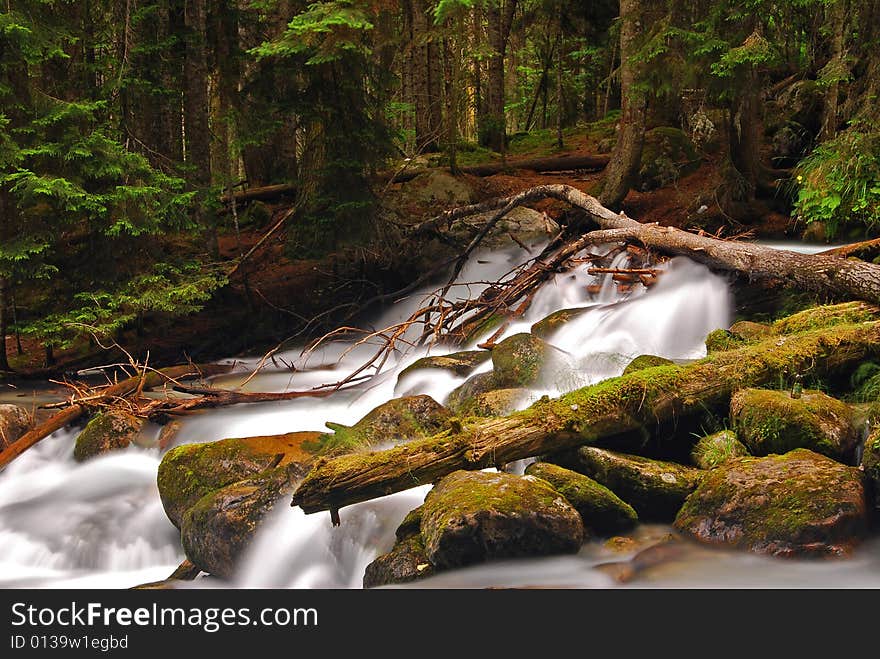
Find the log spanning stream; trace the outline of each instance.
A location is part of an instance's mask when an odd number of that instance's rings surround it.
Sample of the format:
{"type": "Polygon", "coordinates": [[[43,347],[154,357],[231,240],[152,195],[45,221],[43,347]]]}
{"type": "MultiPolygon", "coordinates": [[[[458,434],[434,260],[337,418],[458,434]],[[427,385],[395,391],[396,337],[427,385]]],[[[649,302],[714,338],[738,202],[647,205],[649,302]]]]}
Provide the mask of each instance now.
{"type": "MultiPolygon", "coordinates": [[[[74,433],[64,429],[36,445],[0,473],[0,587],[99,587],[122,588],[166,578],[184,558],[177,532],[165,516],[154,481],[161,454],[158,448],[136,446],[79,464],[72,459],[74,433]]],[[[710,331],[730,325],[732,301],[726,279],[683,257],[665,263],[659,282],[647,291],[638,285],[622,296],[607,274],[598,293],[587,293],[587,286],[598,281],[583,269],[555,276],[540,289],[526,315],[505,330],[505,336],[521,332],[557,309],[588,308],[550,337],[549,342],[566,353],[569,364],[519,403],[523,408],[544,394],[552,396],[619,374],[633,357],[650,353],[685,362],[705,355],[704,338],[710,331]]],[[[313,588],[360,588],[366,565],[393,544],[394,531],[407,512],[423,501],[428,485],[343,509],[342,527],[331,528],[329,512],[307,515],[283,498],[265,520],[235,578],[223,586],[313,588]]],[[[305,430],[325,430],[325,422],[352,424],[381,403],[399,395],[428,394],[440,403],[466,378],[435,370],[414,371],[398,382],[398,373],[426,352],[412,350],[367,383],[329,396],[217,409],[187,419],[176,436],[176,444],[305,430]]],[[[628,587],[880,587],[880,539],[867,541],[851,560],[826,562],[782,560],[682,544],[669,559],[638,574],[628,587]]],[[[577,555],[501,562],[446,572],[408,587],[611,587],[619,584],[600,564],[629,558],[591,541],[577,555]]],[[[325,346],[303,362],[298,350],[275,357],[296,364],[298,371],[264,369],[244,387],[248,391],[300,390],[337,380],[376,349],[365,345],[338,359],[352,345],[336,343],[325,346]]],[[[525,259],[523,250],[475,253],[450,295],[473,296],[491,282],[525,259]]],[[[418,306],[418,294],[391,307],[373,323],[378,329],[405,318],[418,306]]],[[[215,379],[216,386],[236,387],[259,359],[252,359],[236,374],[215,379]]],[[[670,533],[669,526],[641,525],[635,535],[647,541],[670,533]]],[[[218,581],[197,578],[192,587],[209,587],[218,581]]]]}

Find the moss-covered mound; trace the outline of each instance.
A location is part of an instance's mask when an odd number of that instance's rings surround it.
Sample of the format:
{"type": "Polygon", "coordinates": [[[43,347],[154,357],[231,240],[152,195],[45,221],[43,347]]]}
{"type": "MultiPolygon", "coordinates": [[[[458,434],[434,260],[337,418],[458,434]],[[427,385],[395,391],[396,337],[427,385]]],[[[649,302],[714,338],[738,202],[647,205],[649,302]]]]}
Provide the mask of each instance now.
{"type": "Polygon", "coordinates": [[[529,394],[528,389],[514,388],[495,389],[474,395],[462,401],[456,408],[456,413],[462,416],[470,416],[489,417],[506,415],[516,410],[529,394]]]}
{"type": "Polygon", "coordinates": [[[553,456],[552,461],[588,476],[611,490],[635,509],[640,518],[658,521],[672,521],[687,496],[692,492],[703,477],[703,471],[675,463],[653,460],[638,456],[617,453],[593,447],[583,447],[575,451],[553,456]]]}
{"type": "Polygon", "coordinates": [[[793,334],[821,328],[875,321],[880,317],[880,309],[868,303],[855,301],[846,303],[813,307],[776,321],[773,325],[774,331],[778,334],[793,334]]]}
{"type": "Polygon", "coordinates": [[[722,352],[735,349],[741,347],[744,342],[741,338],[733,335],[730,331],[723,329],[717,329],[708,334],[705,342],[707,353],[711,353],[722,352]]]}
{"type": "Polygon", "coordinates": [[[560,357],[559,351],[536,336],[526,333],[520,333],[507,338],[492,348],[492,358],[496,389],[526,387],[537,383],[547,371],[557,365],[560,357]]]}
{"type": "Polygon", "coordinates": [[[631,529],[638,521],[637,513],[633,508],[607,488],[588,477],[568,469],[547,462],[536,462],[529,466],[525,473],[547,481],[557,491],[564,496],[579,513],[586,528],[600,535],[611,535],[631,529]]]}
{"type": "Polygon", "coordinates": [[[871,484],[872,501],[875,512],[880,512],[880,426],[870,434],[865,443],[861,461],[861,467],[871,484]]]}
{"type": "Polygon", "coordinates": [[[185,512],[203,497],[228,485],[259,474],[267,470],[292,463],[304,464],[312,457],[302,446],[313,441],[322,433],[312,432],[296,432],[279,435],[224,439],[219,441],[199,444],[187,444],[176,447],[166,453],[158,468],[157,481],[160,497],[168,517],[179,529],[185,512]]]}
{"type": "Polygon", "coordinates": [[[314,443],[307,444],[307,448],[317,453],[339,453],[387,442],[406,441],[428,437],[440,431],[452,416],[450,411],[426,394],[393,399],[373,409],[353,426],[330,423],[326,424],[335,432],[321,434],[314,443]]]}
{"type": "Polygon", "coordinates": [[[144,420],[122,411],[112,411],[99,413],[93,417],[77,437],[74,449],[74,459],[80,462],[102,454],[129,446],[136,438],[145,424],[144,420]]]}
{"type": "Polygon", "coordinates": [[[657,366],[670,365],[675,363],[670,360],[662,357],[651,355],[640,355],[631,361],[626,367],[623,372],[623,375],[627,375],[633,372],[657,366]]]}
{"type": "Polygon", "coordinates": [[[476,350],[472,351],[464,351],[438,356],[432,356],[420,358],[401,372],[398,377],[398,381],[416,371],[426,369],[439,369],[448,371],[459,376],[464,376],[468,374],[491,357],[491,352],[483,350],[476,350]]]}
{"type": "Polygon", "coordinates": [[[567,323],[589,311],[589,308],[575,308],[573,309],[563,309],[554,312],[532,325],[530,329],[531,334],[539,338],[546,340],[550,338],[553,334],[567,323]]]}
{"type": "Polygon", "coordinates": [[[739,339],[748,342],[764,339],[775,334],[774,328],[766,324],[749,321],[738,321],[732,325],[729,329],[730,334],[739,339]]]}
{"type": "Polygon", "coordinates": [[[853,422],[853,411],[848,405],[819,391],[804,391],[799,398],[792,398],[790,392],[760,389],[745,389],[736,393],[731,399],[730,416],[738,437],[753,455],[781,454],[797,448],[808,448],[829,457],[846,462],[850,460],[859,440],[859,433],[853,422]]]}
{"type": "Polygon", "coordinates": [[[428,560],[438,568],[456,567],[496,559],[578,552],[584,538],[584,528],[579,514],[563,497],[546,482],[530,476],[522,477],[505,473],[456,471],[441,480],[427,496],[423,509],[421,531],[428,560]]]}
{"type": "Polygon", "coordinates": [[[708,469],[716,467],[732,459],[749,455],[748,449],[738,440],[735,432],[731,430],[724,430],[719,432],[702,437],[693,448],[691,452],[691,459],[696,466],[702,469],[708,469]]]}
{"type": "Polygon", "coordinates": [[[645,133],[639,176],[640,190],[651,190],[674,183],[678,178],[694,171],[699,167],[700,160],[693,144],[685,132],[676,127],[662,126],[650,130],[645,133]]]}
{"type": "Polygon", "coordinates": [[[0,404],[0,450],[16,441],[20,437],[30,428],[31,424],[30,416],[25,408],[18,405],[8,404],[0,404]]]}
{"type": "Polygon", "coordinates": [[[782,455],[738,458],[708,472],[696,491],[689,497],[675,520],[675,527],[707,543],[721,544],[779,556],[838,555],[846,553],[865,536],[869,527],[863,474],[856,468],[846,466],[806,449],[798,449],[782,455]]]}
{"type": "Polygon", "coordinates": [[[216,576],[227,579],[233,576],[238,561],[251,542],[258,525],[265,515],[279,499],[292,491],[295,477],[290,471],[295,465],[276,467],[251,478],[236,482],[203,497],[185,513],[181,525],[181,542],[188,558],[202,570],[216,576]]]}

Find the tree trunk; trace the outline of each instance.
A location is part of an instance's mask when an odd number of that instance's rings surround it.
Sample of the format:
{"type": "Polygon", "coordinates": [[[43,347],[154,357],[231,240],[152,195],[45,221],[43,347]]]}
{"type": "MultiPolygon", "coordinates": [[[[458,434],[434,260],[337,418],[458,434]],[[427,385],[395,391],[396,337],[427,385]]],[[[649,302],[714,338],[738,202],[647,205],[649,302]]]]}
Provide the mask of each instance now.
{"type": "Polygon", "coordinates": [[[731,162],[743,179],[743,195],[735,200],[748,202],[754,201],[761,178],[761,163],[760,159],[761,129],[759,92],[757,72],[751,66],[731,112],[729,132],[731,162]]]}
{"type": "Polygon", "coordinates": [[[488,39],[491,52],[488,62],[486,93],[486,114],[482,126],[480,144],[500,153],[505,153],[506,142],[504,62],[509,34],[517,4],[516,0],[506,0],[502,2],[488,2],[485,10],[487,19],[488,39]]]}
{"type": "Polygon", "coordinates": [[[412,87],[415,104],[415,118],[416,148],[418,152],[439,150],[439,135],[434,124],[435,104],[440,100],[433,97],[434,86],[431,79],[432,67],[429,61],[431,52],[427,10],[425,0],[411,0],[412,18],[412,87]]]}
{"type": "Polygon", "coordinates": [[[836,136],[839,123],[838,109],[839,97],[839,82],[838,77],[843,73],[845,41],[845,30],[848,6],[846,0],[837,0],[832,9],[825,10],[833,12],[832,25],[832,47],[831,72],[833,79],[826,91],[823,111],[822,124],[819,139],[825,141],[832,139],[836,136]]]}
{"type": "Polygon", "coordinates": [[[0,276],[0,371],[11,371],[10,366],[8,361],[6,343],[7,345],[8,323],[9,297],[9,281],[6,277],[0,276]]]}
{"type": "Polygon", "coordinates": [[[546,401],[506,417],[481,420],[447,433],[379,452],[350,454],[316,461],[310,473],[293,494],[292,505],[298,505],[307,513],[330,510],[433,482],[458,469],[474,470],[501,466],[509,462],[584,445],[628,431],[654,428],[660,423],[697,414],[727,404],[732,393],[744,387],[765,385],[808,370],[812,373],[830,373],[876,355],[880,338],[880,322],[809,331],[794,336],[770,338],[759,344],[720,353],[685,366],[661,366],[632,373],[546,401]]]}
{"type": "Polygon", "coordinates": [[[186,54],[184,64],[185,94],[184,98],[185,112],[185,135],[186,163],[190,168],[189,177],[191,185],[200,193],[196,199],[195,217],[203,227],[207,250],[211,254],[217,254],[217,236],[216,217],[205,209],[202,194],[211,184],[211,145],[209,119],[206,7],[206,0],[186,0],[185,11],[186,41],[186,54]]]}
{"type": "Polygon", "coordinates": [[[636,51],[644,29],[640,0],[620,0],[620,47],[621,117],[617,139],[606,174],[605,180],[600,198],[603,205],[614,208],[619,207],[630,190],[637,182],[644,140],[647,101],[645,93],[635,88],[640,76],[640,66],[631,60],[636,51]]]}
{"type": "Polygon", "coordinates": [[[557,35],[556,40],[558,44],[556,87],[557,121],[557,142],[556,146],[560,150],[564,148],[563,135],[564,108],[563,107],[563,81],[564,43],[562,37],[562,17],[560,12],[557,24],[557,35]]]}
{"type": "Polygon", "coordinates": [[[180,46],[174,39],[174,30],[172,26],[176,24],[177,16],[176,7],[171,7],[175,0],[160,0],[158,4],[158,32],[156,36],[157,41],[169,44],[162,51],[159,65],[162,93],[159,98],[157,148],[160,153],[174,163],[180,163],[183,159],[181,125],[181,102],[178,83],[180,59],[177,52],[180,46]]]}
{"type": "Polygon", "coordinates": [[[444,85],[446,112],[446,126],[445,135],[447,144],[446,149],[449,160],[450,171],[454,174],[458,174],[457,157],[458,127],[458,101],[457,84],[458,80],[457,69],[458,54],[453,46],[452,39],[444,36],[443,43],[444,85]]]}

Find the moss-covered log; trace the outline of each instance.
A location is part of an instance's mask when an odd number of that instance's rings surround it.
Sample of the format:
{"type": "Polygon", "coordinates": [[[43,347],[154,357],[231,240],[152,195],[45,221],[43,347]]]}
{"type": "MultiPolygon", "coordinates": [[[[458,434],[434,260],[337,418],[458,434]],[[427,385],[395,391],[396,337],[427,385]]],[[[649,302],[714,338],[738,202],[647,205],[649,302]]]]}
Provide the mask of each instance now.
{"type": "Polygon", "coordinates": [[[385,451],[352,454],[318,461],[294,494],[292,503],[309,513],[327,509],[331,510],[431,482],[458,469],[480,469],[582,445],[623,432],[653,426],[667,420],[698,413],[709,407],[727,404],[733,392],[748,386],[759,386],[809,369],[812,375],[834,371],[880,352],[880,321],[810,330],[796,335],[774,337],[733,350],[713,354],[689,365],[666,365],[641,370],[566,394],[558,399],[542,399],[529,408],[505,417],[465,421],[446,432],[385,451]]]}

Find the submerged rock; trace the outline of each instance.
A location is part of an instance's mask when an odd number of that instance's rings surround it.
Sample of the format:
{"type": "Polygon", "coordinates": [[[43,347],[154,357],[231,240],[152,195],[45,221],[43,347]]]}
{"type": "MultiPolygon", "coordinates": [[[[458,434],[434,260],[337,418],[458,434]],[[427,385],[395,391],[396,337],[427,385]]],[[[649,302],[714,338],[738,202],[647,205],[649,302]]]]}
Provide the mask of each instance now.
{"type": "Polygon", "coordinates": [[[624,375],[637,371],[658,366],[669,365],[675,364],[673,361],[662,357],[651,355],[640,355],[631,361],[626,367],[623,372],[624,375]]]}
{"type": "Polygon", "coordinates": [[[861,467],[871,484],[872,496],[872,501],[875,512],[880,512],[880,426],[874,429],[865,442],[861,462],[861,467]]]}
{"type": "Polygon", "coordinates": [[[708,472],[694,493],[690,495],[675,520],[675,527],[707,543],[726,545],[779,556],[821,555],[844,555],[866,535],[869,526],[863,472],[806,449],[797,449],[782,455],[772,455],[762,458],[746,457],[733,460],[708,472]]]}
{"type": "Polygon", "coordinates": [[[303,465],[311,459],[311,454],[304,449],[304,445],[315,441],[322,434],[317,432],[296,432],[278,435],[223,439],[219,441],[199,444],[187,444],[176,447],[166,453],[158,468],[157,483],[161,500],[167,515],[175,526],[180,527],[185,513],[203,497],[228,485],[259,474],[269,469],[293,463],[303,465]]]}
{"type": "Polygon", "coordinates": [[[550,485],[567,499],[580,515],[585,527],[601,535],[610,535],[631,529],[639,521],[635,510],[606,487],[586,476],[554,464],[543,462],[536,462],[527,467],[525,473],[547,481],[550,485]]]}
{"type": "Polygon", "coordinates": [[[702,437],[691,451],[691,459],[696,466],[702,469],[708,469],[716,467],[732,459],[749,455],[748,449],[738,440],[735,432],[731,430],[722,430],[722,431],[702,437]]]}
{"type": "Polygon", "coordinates": [[[745,389],[736,393],[731,399],[730,416],[738,437],[753,455],[781,454],[796,448],[808,448],[829,457],[845,462],[850,460],[859,441],[859,433],[853,422],[853,411],[848,405],[819,391],[803,391],[800,398],[792,398],[789,392],[759,389],[745,389]]]}
{"type": "Polygon", "coordinates": [[[424,369],[442,369],[459,376],[466,376],[478,366],[491,358],[491,352],[484,350],[476,350],[472,351],[464,351],[438,356],[431,356],[420,358],[401,372],[398,377],[398,382],[408,375],[416,371],[424,369]]]}
{"type": "Polygon", "coordinates": [[[439,432],[453,415],[450,411],[426,394],[393,399],[376,407],[351,427],[338,424],[326,424],[335,432],[321,434],[312,448],[319,453],[346,451],[392,441],[405,441],[428,437],[439,432]]]}
{"type": "Polygon", "coordinates": [[[552,461],[586,475],[607,487],[636,510],[640,518],[658,521],[672,521],[687,496],[692,492],[703,477],[704,472],[675,463],[653,460],[637,456],[618,453],[593,447],[583,447],[575,451],[553,456],[552,461]]]}
{"type": "Polygon", "coordinates": [[[31,420],[28,412],[25,408],[18,405],[10,404],[0,404],[0,450],[14,442],[29,430],[31,426],[31,420]]]}
{"type": "Polygon", "coordinates": [[[135,440],[147,421],[121,411],[100,412],[93,417],[77,437],[74,449],[74,459],[80,462],[113,450],[125,448],[135,440]]]}
{"type": "Polygon", "coordinates": [[[421,531],[428,559],[435,567],[446,568],[462,566],[496,559],[578,552],[584,538],[584,528],[578,512],[546,482],[533,477],[499,473],[456,471],[441,480],[428,495],[424,504],[421,531]]]}
{"type": "Polygon", "coordinates": [[[553,334],[567,323],[591,310],[586,308],[563,309],[553,312],[541,320],[533,324],[530,329],[531,334],[545,340],[549,339],[553,334]]]}
{"type": "Polygon", "coordinates": [[[200,569],[213,575],[227,579],[233,576],[238,561],[252,540],[258,524],[280,498],[291,493],[298,476],[295,471],[296,464],[276,467],[251,478],[239,481],[204,496],[184,514],[181,525],[181,541],[187,557],[200,569]]]}

